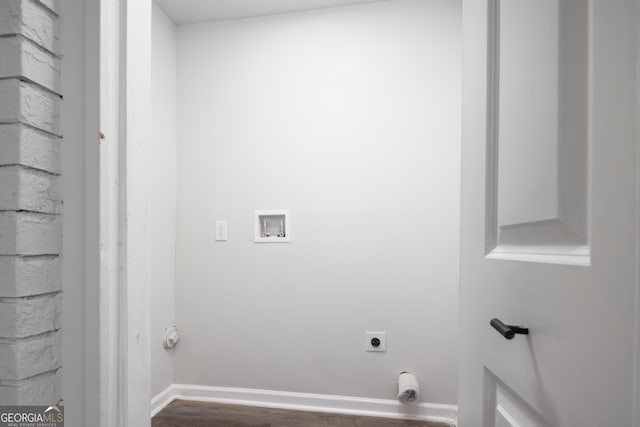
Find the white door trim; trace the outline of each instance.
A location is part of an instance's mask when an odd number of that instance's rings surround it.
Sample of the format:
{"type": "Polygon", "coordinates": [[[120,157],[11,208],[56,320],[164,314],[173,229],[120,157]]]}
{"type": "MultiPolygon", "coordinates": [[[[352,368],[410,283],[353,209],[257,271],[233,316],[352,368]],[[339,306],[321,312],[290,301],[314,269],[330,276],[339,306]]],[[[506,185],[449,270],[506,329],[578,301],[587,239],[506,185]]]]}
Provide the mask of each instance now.
{"type": "Polygon", "coordinates": [[[150,425],[150,295],[148,246],[148,159],[147,150],[151,133],[151,6],[151,0],[126,1],[126,39],[124,56],[125,72],[125,133],[124,137],[126,189],[122,190],[125,194],[125,210],[121,210],[121,222],[125,230],[125,246],[126,256],[122,260],[122,267],[125,272],[124,285],[126,289],[120,299],[124,312],[121,317],[125,324],[121,329],[123,335],[123,383],[126,419],[122,427],[144,427],[150,425]]]}
{"type": "MultiPolygon", "coordinates": [[[[636,207],[636,287],[635,320],[634,349],[635,355],[634,376],[633,393],[632,395],[634,404],[633,413],[633,426],[640,427],[640,170],[638,170],[636,181],[637,200],[636,207]]],[[[640,165],[640,0],[636,0],[636,96],[636,162],[640,165]]]]}
{"type": "Polygon", "coordinates": [[[123,74],[121,64],[121,30],[122,6],[120,1],[100,1],[100,131],[103,137],[100,146],[100,273],[100,321],[99,340],[101,351],[100,376],[100,392],[101,398],[100,427],[108,427],[120,425],[124,413],[120,393],[121,374],[120,363],[120,338],[125,324],[121,322],[120,299],[125,271],[119,269],[123,251],[120,242],[124,235],[120,220],[122,212],[120,185],[126,183],[120,166],[122,138],[121,105],[123,101],[121,85],[123,74]]]}
{"type": "MultiPolygon", "coordinates": [[[[99,375],[100,409],[99,427],[142,427],[150,425],[150,368],[149,313],[150,307],[149,268],[147,256],[147,196],[146,149],[150,133],[150,106],[151,0],[135,1],[118,0],[114,1],[100,1],[99,21],[100,25],[100,93],[99,97],[101,141],[99,167],[99,225],[100,245],[99,278],[100,284],[98,341],[100,348],[99,375]]],[[[85,31],[92,31],[88,25],[85,31]]]]}
{"type": "Polygon", "coordinates": [[[122,244],[120,254],[120,293],[117,298],[119,303],[119,375],[120,427],[142,427],[150,425],[150,288],[149,277],[147,207],[148,194],[147,149],[150,138],[151,58],[151,0],[138,0],[121,2],[120,25],[120,35],[125,39],[120,41],[120,69],[123,76],[119,86],[120,140],[119,160],[121,183],[119,189],[119,225],[122,244]]]}

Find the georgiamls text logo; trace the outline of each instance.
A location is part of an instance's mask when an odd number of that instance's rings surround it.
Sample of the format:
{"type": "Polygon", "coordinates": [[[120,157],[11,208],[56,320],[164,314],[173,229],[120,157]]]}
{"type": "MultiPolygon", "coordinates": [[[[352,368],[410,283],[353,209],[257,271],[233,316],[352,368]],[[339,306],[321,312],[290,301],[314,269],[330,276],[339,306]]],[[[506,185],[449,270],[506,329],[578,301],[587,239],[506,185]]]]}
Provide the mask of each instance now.
{"type": "Polygon", "coordinates": [[[63,427],[64,423],[64,407],[55,405],[49,406],[0,406],[0,427],[63,427]]]}

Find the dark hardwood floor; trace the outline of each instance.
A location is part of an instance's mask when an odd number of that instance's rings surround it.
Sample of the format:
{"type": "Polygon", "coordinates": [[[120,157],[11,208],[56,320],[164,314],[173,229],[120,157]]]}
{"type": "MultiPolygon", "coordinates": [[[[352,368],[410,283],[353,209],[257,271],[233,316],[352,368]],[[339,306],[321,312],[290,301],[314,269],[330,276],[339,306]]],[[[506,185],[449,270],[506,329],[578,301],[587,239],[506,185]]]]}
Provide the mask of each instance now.
{"type": "Polygon", "coordinates": [[[175,400],[152,419],[152,427],[450,427],[445,424],[416,421],[381,418],[360,417],[343,415],[264,408],[201,402],[175,400]]]}

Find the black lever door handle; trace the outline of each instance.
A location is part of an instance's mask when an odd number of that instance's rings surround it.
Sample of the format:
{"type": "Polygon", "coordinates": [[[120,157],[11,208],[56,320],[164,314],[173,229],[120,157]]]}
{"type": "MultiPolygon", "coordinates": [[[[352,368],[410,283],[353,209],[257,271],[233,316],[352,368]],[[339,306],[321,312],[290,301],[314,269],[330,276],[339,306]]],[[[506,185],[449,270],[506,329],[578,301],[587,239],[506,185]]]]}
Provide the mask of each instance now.
{"type": "Polygon", "coordinates": [[[529,333],[528,328],[524,328],[519,326],[505,325],[503,322],[496,318],[495,318],[490,321],[490,325],[495,329],[503,336],[507,339],[510,340],[514,338],[515,334],[519,334],[528,335],[529,333]]]}

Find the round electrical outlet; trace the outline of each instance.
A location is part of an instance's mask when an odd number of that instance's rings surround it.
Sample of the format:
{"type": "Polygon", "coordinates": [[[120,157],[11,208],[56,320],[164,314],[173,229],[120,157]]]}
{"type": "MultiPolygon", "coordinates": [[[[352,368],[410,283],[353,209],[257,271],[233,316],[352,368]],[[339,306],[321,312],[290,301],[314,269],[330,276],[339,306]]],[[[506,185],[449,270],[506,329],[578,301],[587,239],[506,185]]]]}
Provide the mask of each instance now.
{"type": "Polygon", "coordinates": [[[365,347],[365,351],[370,352],[386,352],[386,336],[385,332],[380,332],[367,331],[365,334],[365,342],[364,340],[365,347]]]}

